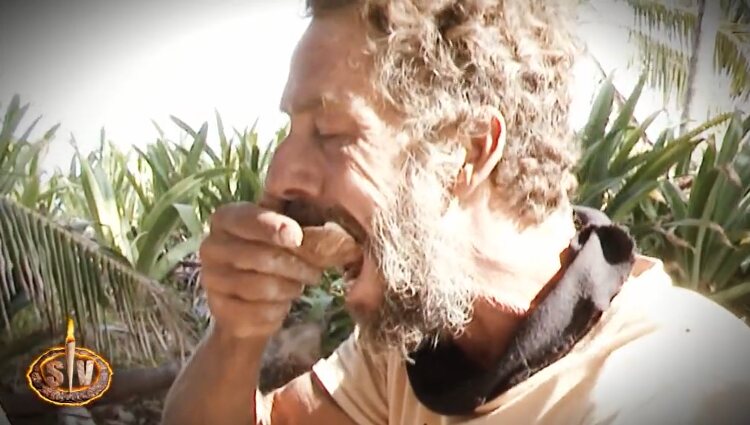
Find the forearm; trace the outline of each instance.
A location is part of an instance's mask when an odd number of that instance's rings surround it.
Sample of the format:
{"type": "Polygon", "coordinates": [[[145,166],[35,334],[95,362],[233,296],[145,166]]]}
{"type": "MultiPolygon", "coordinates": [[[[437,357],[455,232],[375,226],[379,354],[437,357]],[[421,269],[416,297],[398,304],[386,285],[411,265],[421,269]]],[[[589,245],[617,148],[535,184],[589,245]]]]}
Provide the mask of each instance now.
{"type": "Polygon", "coordinates": [[[226,335],[212,328],[200,344],[188,364],[176,379],[166,398],[163,420],[164,425],[233,424],[256,424],[256,394],[261,358],[266,341],[250,339],[239,339],[226,335]]]}

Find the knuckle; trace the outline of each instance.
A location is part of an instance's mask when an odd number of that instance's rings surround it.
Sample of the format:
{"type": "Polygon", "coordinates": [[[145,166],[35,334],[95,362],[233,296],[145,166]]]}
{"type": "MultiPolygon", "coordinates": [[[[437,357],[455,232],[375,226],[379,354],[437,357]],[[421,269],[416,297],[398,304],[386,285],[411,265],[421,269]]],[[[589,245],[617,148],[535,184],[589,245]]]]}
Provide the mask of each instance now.
{"type": "Polygon", "coordinates": [[[220,293],[216,293],[212,291],[207,291],[207,303],[212,316],[216,317],[219,320],[223,321],[224,319],[223,311],[226,307],[226,303],[224,298],[220,293]]]}
{"type": "Polygon", "coordinates": [[[267,285],[266,287],[269,291],[268,295],[270,299],[285,301],[295,298],[300,294],[303,285],[294,281],[281,277],[275,279],[275,280],[273,285],[267,285]]]}
{"type": "Polygon", "coordinates": [[[288,308],[287,303],[267,303],[265,307],[261,311],[261,315],[266,323],[274,323],[282,321],[286,315],[288,308]]]}
{"type": "Polygon", "coordinates": [[[203,266],[200,272],[199,281],[202,287],[206,289],[213,288],[213,284],[215,280],[213,276],[214,272],[212,268],[203,266]]]}
{"type": "Polygon", "coordinates": [[[305,277],[305,282],[309,284],[315,284],[319,282],[322,276],[322,272],[311,268],[308,272],[305,277]]]}
{"type": "Polygon", "coordinates": [[[213,268],[204,268],[200,274],[200,283],[202,287],[208,291],[214,292],[212,291],[220,290],[223,285],[221,284],[225,281],[217,270],[213,268]]]}
{"type": "Polygon", "coordinates": [[[219,206],[210,217],[210,227],[212,231],[220,229],[230,225],[230,223],[238,217],[253,217],[252,213],[256,208],[254,204],[247,202],[235,202],[219,206]],[[238,214],[241,209],[242,214],[238,214]]]}
{"type": "Polygon", "coordinates": [[[226,219],[230,205],[222,205],[216,209],[210,218],[210,230],[213,232],[221,228],[222,224],[226,219]]]}
{"type": "Polygon", "coordinates": [[[216,248],[216,244],[214,242],[214,237],[209,236],[202,242],[199,248],[199,255],[202,264],[209,262],[211,262],[214,257],[213,255],[216,248]]]}
{"type": "Polygon", "coordinates": [[[277,281],[271,280],[266,284],[262,286],[264,294],[266,299],[273,300],[278,299],[282,297],[281,287],[277,281]]]}

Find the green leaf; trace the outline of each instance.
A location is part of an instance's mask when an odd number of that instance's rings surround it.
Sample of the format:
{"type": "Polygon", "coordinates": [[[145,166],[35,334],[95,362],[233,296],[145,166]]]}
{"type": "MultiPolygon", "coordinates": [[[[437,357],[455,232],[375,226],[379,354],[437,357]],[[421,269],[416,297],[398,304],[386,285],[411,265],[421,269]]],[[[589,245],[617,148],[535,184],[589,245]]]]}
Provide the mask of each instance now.
{"type": "Polygon", "coordinates": [[[625,176],[616,176],[591,184],[585,184],[580,187],[579,190],[576,203],[584,206],[588,206],[592,208],[600,209],[603,203],[604,196],[608,191],[613,190],[620,186],[624,180],[625,176]]]}
{"type": "Polygon", "coordinates": [[[588,149],[595,143],[603,139],[605,128],[612,110],[615,89],[612,81],[612,77],[608,77],[604,82],[593,104],[591,113],[588,121],[583,131],[582,144],[584,151],[588,149]]]}
{"type": "Polygon", "coordinates": [[[2,162],[10,148],[13,134],[15,134],[16,130],[26,111],[29,105],[20,108],[20,99],[18,95],[14,95],[6,111],[0,132],[0,162],[2,162]]]}
{"type": "Polygon", "coordinates": [[[633,186],[627,191],[621,190],[615,197],[612,203],[611,202],[604,211],[615,221],[621,221],[644,199],[655,189],[658,187],[659,182],[656,179],[651,181],[642,181],[638,186],[633,186]]]}
{"type": "Polygon", "coordinates": [[[153,207],[144,217],[141,222],[141,227],[146,230],[150,231],[163,213],[168,210],[173,208],[173,204],[183,203],[191,198],[191,194],[195,193],[205,180],[214,178],[230,171],[223,169],[211,169],[194,174],[185,178],[173,186],[155,203],[153,207]]]}
{"type": "Polygon", "coordinates": [[[190,202],[204,182],[209,179],[222,175],[229,170],[214,169],[201,172],[186,178],[176,184],[154,205],[153,209],[146,214],[141,223],[141,228],[147,232],[145,238],[139,240],[138,248],[140,253],[136,265],[136,270],[150,276],[159,256],[165,249],[165,242],[178,223],[179,215],[173,204],[190,202]]]}
{"type": "Polygon", "coordinates": [[[223,122],[218,111],[215,111],[215,120],[216,118],[218,136],[220,144],[220,147],[223,152],[227,151],[229,147],[229,143],[228,143],[224,127],[223,122]]]}
{"type": "Polygon", "coordinates": [[[193,144],[192,145],[182,168],[182,175],[186,175],[190,173],[195,172],[198,168],[199,161],[201,156],[206,149],[208,127],[207,123],[204,123],[197,134],[195,135],[193,144]]]}
{"type": "Polygon", "coordinates": [[[587,181],[592,182],[596,182],[606,178],[609,173],[609,169],[610,161],[616,149],[618,142],[622,141],[621,131],[617,131],[609,134],[601,141],[593,145],[583,160],[588,163],[588,172],[587,181]]]}
{"type": "Polygon", "coordinates": [[[744,193],[750,190],[750,170],[743,168],[750,165],[750,147],[746,144],[743,150],[739,150],[744,140],[750,140],[750,132],[743,139],[741,117],[735,116],[730,123],[723,139],[721,147],[716,160],[718,175],[713,185],[720,185],[715,212],[715,221],[726,225],[737,210],[737,205],[744,193]]]}
{"type": "Polygon", "coordinates": [[[122,167],[126,180],[129,182],[130,186],[135,192],[144,210],[149,210],[152,208],[150,199],[147,195],[144,187],[141,182],[132,171],[128,169],[127,165],[122,158],[120,166],[122,167]]]}
{"type": "Polygon", "coordinates": [[[659,186],[662,194],[667,202],[675,220],[682,220],[687,218],[687,199],[684,195],[681,190],[676,187],[670,180],[665,180],[660,182],[659,186]]]}
{"type": "Polygon", "coordinates": [[[645,84],[646,82],[647,76],[644,72],[641,76],[635,87],[626,101],[623,105],[617,117],[613,123],[606,137],[613,137],[616,132],[623,131],[630,124],[633,119],[633,114],[637,103],[640,97],[645,84]]]}
{"type": "MultiPolygon", "coordinates": [[[[644,136],[648,127],[652,124],[655,119],[662,111],[657,111],[645,119],[638,128],[629,132],[619,145],[620,145],[616,155],[611,162],[611,174],[623,174],[629,170],[626,167],[627,161],[633,149],[644,136]]],[[[655,150],[661,148],[655,145],[652,149],[655,150]]]]}
{"type": "Polygon", "coordinates": [[[177,210],[177,211],[182,221],[186,226],[191,236],[199,236],[204,233],[203,229],[203,225],[195,211],[194,207],[190,205],[177,203],[172,206],[177,210]]]}
{"type": "Polygon", "coordinates": [[[190,135],[193,139],[197,139],[197,134],[190,126],[180,119],[175,116],[170,116],[170,119],[179,127],[184,131],[190,135]]]}
{"type": "Polygon", "coordinates": [[[746,296],[750,293],[750,281],[746,281],[735,285],[727,289],[720,291],[714,293],[710,295],[710,298],[717,302],[724,303],[728,303],[737,300],[746,296]]]}
{"type": "Polygon", "coordinates": [[[156,280],[160,281],[167,277],[170,272],[175,269],[180,262],[189,255],[197,252],[202,241],[202,235],[199,234],[177,244],[169,249],[155,264],[151,273],[151,277],[156,280]]]}
{"type": "Polygon", "coordinates": [[[632,176],[628,178],[620,191],[608,205],[606,211],[611,217],[623,218],[637,203],[633,201],[641,199],[659,184],[655,180],[663,175],[680,160],[691,153],[699,142],[679,138],[660,151],[650,152],[644,162],[632,176]],[[643,188],[652,188],[647,190],[643,188]]]}
{"type": "Polygon", "coordinates": [[[133,149],[139,154],[140,158],[148,164],[152,172],[153,188],[156,193],[163,193],[167,191],[170,186],[168,168],[164,168],[157,158],[157,154],[151,154],[152,150],[150,148],[148,154],[137,147],[133,145],[133,149]]]}
{"type": "Polygon", "coordinates": [[[705,206],[710,192],[719,173],[714,166],[716,155],[716,150],[714,144],[708,144],[707,148],[703,154],[701,165],[693,180],[693,184],[688,205],[688,215],[691,217],[700,217],[702,210],[705,206]]]}
{"type": "Polygon", "coordinates": [[[738,111],[731,120],[724,136],[716,161],[717,165],[723,165],[731,162],[737,153],[739,149],[740,142],[742,139],[743,134],[742,129],[742,120],[738,111]]]}
{"type": "Polygon", "coordinates": [[[734,247],[731,241],[730,241],[721,225],[708,219],[701,219],[687,218],[685,219],[672,221],[664,224],[664,227],[698,227],[702,229],[707,229],[712,231],[719,236],[720,242],[730,248],[734,247]]]}
{"type": "Polygon", "coordinates": [[[134,259],[124,229],[128,228],[120,215],[116,199],[108,178],[99,167],[93,171],[87,159],[78,153],[78,160],[81,167],[81,183],[88,208],[98,236],[104,242],[112,245],[132,263],[134,259]]]}

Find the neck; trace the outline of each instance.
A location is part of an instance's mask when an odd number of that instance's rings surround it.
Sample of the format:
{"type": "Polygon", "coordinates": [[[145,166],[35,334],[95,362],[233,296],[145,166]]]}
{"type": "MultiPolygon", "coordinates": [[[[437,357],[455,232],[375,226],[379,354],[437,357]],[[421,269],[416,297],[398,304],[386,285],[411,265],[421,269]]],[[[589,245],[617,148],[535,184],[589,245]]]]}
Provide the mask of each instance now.
{"type": "Polygon", "coordinates": [[[525,318],[534,301],[561,268],[561,254],[568,246],[575,233],[571,207],[566,207],[557,211],[540,224],[520,230],[512,221],[483,213],[472,217],[475,228],[482,229],[482,235],[477,238],[474,246],[476,268],[480,270],[486,284],[481,297],[475,302],[472,320],[464,332],[455,341],[468,357],[479,364],[490,366],[505,352],[516,329],[525,318]]]}

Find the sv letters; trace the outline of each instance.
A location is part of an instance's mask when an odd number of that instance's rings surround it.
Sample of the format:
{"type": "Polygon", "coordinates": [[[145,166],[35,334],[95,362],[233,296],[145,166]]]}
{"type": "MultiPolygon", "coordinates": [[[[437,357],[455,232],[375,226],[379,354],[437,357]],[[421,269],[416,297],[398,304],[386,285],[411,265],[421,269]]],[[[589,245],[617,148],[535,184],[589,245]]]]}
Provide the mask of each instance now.
{"type": "MultiPolygon", "coordinates": [[[[60,386],[64,381],[64,377],[62,370],[64,369],[63,362],[56,360],[52,360],[47,363],[44,368],[46,373],[44,378],[45,382],[49,387],[56,388],[60,386]]],[[[90,385],[93,378],[94,362],[93,360],[85,360],[78,359],[76,362],[76,375],[79,386],[86,387],[90,385]]]]}

